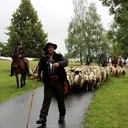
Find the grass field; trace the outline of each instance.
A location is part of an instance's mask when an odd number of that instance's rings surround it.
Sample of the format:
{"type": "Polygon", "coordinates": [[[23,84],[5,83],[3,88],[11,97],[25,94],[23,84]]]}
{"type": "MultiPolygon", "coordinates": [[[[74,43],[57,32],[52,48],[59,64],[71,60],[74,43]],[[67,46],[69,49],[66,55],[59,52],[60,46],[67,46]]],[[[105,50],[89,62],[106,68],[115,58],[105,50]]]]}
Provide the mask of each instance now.
{"type": "MultiPolygon", "coordinates": [[[[42,82],[36,82],[36,83],[35,85],[35,80],[34,80],[31,78],[27,78],[26,83],[26,87],[17,89],[16,86],[16,81],[15,76],[11,77],[9,76],[10,72],[10,68],[11,62],[12,61],[0,60],[0,102],[3,102],[8,100],[9,99],[16,97],[18,95],[24,94],[25,93],[33,89],[34,86],[41,86],[42,84],[42,82]]],[[[29,61],[30,67],[30,69],[34,69],[38,62],[36,61],[29,61]]]]}
{"type": "MultiPolygon", "coordinates": [[[[42,82],[36,82],[36,83],[35,85],[35,80],[34,80],[31,78],[28,79],[27,77],[26,83],[27,83],[25,88],[21,88],[17,89],[16,86],[16,81],[15,76],[11,77],[9,76],[10,72],[11,61],[5,60],[0,60],[0,102],[4,102],[8,100],[9,99],[13,98],[17,96],[25,93],[33,89],[34,86],[39,87],[37,86],[41,86],[43,85],[42,82]]],[[[36,65],[37,67],[38,61],[29,61],[29,63],[30,69],[34,69],[35,67],[36,65]]],[[[74,64],[70,64],[70,66],[76,66],[81,64],[78,63],[72,63],[74,64]]]]}
{"type": "MultiPolygon", "coordinates": [[[[128,112],[128,74],[125,75],[127,76],[118,78],[114,77],[109,77],[109,79],[103,84],[101,88],[100,88],[96,91],[92,102],[89,107],[88,111],[89,112],[85,114],[84,124],[85,128],[128,128],[128,116],[127,118],[128,112]]],[[[10,70],[11,61],[0,60],[0,101],[1,103],[6,101],[17,96],[25,93],[32,90],[34,86],[38,87],[43,85],[42,82],[36,82],[32,79],[27,79],[27,82],[26,87],[18,89],[16,88],[16,84],[15,77],[11,77],[9,76],[10,70]]],[[[36,61],[30,61],[30,68],[33,69],[34,69],[38,62],[36,61]]],[[[76,64],[70,64],[68,65],[73,66],[80,65],[75,63],[76,64]]]]}
{"type": "Polygon", "coordinates": [[[94,98],[89,108],[89,110],[87,114],[85,114],[85,128],[128,128],[128,75],[127,73],[125,77],[114,78],[116,77],[110,77],[104,84],[101,88],[96,91],[94,98]]]}

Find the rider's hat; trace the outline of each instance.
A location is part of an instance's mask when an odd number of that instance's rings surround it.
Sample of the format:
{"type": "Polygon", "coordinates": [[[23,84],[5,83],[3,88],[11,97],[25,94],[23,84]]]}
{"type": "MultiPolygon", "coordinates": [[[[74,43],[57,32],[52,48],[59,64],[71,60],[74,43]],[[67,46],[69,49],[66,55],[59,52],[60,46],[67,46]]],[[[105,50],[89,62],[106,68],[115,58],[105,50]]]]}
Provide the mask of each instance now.
{"type": "Polygon", "coordinates": [[[47,50],[49,46],[53,46],[55,51],[56,48],[57,50],[57,45],[53,43],[50,42],[46,43],[46,44],[43,49],[43,51],[47,52],[45,51],[47,50]]]}
{"type": "Polygon", "coordinates": [[[24,43],[21,41],[17,43],[18,46],[24,43]]]}

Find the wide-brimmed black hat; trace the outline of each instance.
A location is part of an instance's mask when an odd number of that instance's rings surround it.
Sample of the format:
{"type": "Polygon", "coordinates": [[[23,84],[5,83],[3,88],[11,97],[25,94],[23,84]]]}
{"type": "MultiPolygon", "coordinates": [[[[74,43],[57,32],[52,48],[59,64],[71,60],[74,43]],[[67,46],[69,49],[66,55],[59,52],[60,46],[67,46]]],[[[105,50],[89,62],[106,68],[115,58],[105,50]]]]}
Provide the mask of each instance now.
{"type": "Polygon", "coordinates": [[[21,41],[17,43],[18,46],[24,43],[21,41]]]}
{"type": "Polygon", "coordinates": [[[55,51],[56,47],[57,49],[57,45],[50,42],[46,43],[46,44],[43,49],[43,51],[46,51],[49,46],[53,46],[55,51]]]}

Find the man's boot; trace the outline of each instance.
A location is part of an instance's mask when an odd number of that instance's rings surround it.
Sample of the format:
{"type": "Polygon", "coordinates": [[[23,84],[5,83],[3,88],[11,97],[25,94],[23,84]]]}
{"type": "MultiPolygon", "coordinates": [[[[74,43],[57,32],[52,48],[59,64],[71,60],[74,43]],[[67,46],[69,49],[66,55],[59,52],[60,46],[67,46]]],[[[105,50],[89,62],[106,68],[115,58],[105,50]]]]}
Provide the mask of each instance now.
{"type": "Polygon", "coordinates": [[[64,123],[65,121],[65,117],[63,116],[59,116],[58,123],[64,123]]]}
{"type": "Polygon", "coordinates": [[[45,126],[46,124],[46,120],[47,122],[46,118],[41,118],[35,122],[38,124],[42,124],[42,126],[45,126]]]}

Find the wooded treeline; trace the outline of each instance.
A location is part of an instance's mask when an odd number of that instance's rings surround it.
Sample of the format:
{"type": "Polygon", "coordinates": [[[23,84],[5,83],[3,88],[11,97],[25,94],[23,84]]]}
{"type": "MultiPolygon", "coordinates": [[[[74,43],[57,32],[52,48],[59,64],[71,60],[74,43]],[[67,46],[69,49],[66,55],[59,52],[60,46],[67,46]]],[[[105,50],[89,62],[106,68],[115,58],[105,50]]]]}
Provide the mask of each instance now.
{"type": "MultiPolygon", "coordinates": [[[[97,9],[95,3],[89,3],[89,1],[85,0],[73,0],[74,9],[73,7],[74,14],[70,21],[69,26],[67,29],[68,37],[61,43],[65,43],[66,49],[67,49],[66,58],[80,59],[81,65],[85,59],[88,54],[89,55],[95,58],[95,57],[99,57],[99,55],[103,53],[109,56],[118,56],[127,57],[128,55],[128,25],[127,27],[128,19],[128,3],[124,0],[120,1],[110,0],[98,0],[102,2],[103,6],[108,6],[110,13],[114,17],[113,22],[108,30],[105,29],[101,21],[101,16],[97,13],[97,9]]],[[[48,39],[48,34],[44,32],[43,26],[41,22],[38,17],[37,13],[33,7],[33,6],[30,1],[31,0],[21,0],[21,4],[20,5],[12,15],[11,23],[10,24],[7,28],[8,41],[6,42],[0,42],[0,55],[3,56],[11,56],[12,51],[17,44],[18,42],[22,40],[26,49],[28,58],[29,57],[35,57],[37,58],[41,56],[43,51],[42,52],[42,47],[44,46],[48,39]]]]}

